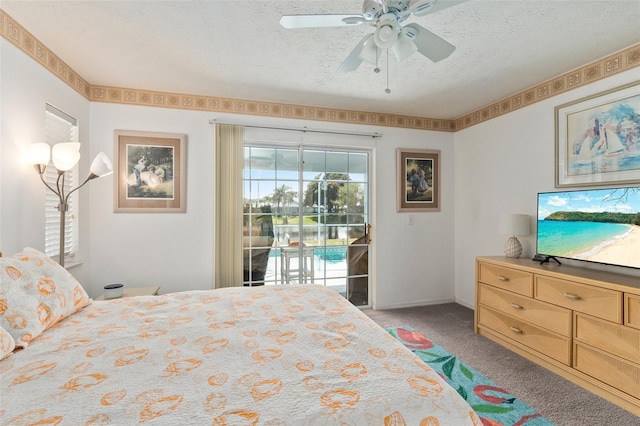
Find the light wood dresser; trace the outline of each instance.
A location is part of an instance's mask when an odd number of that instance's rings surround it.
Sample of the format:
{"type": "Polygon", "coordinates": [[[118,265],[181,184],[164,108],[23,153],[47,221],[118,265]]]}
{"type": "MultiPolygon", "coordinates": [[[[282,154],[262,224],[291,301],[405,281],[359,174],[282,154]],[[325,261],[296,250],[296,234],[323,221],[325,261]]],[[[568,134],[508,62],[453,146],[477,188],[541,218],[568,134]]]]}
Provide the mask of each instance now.
{"type": "Polygon", "coordinates": [[[500,257],[477,257],[476,262],[476,287],[475,332],[482,335],[539,364],[637,415],[640,415],[640,278],[625,275],[555,264],[540,264],[529,259],[500,257]]]}

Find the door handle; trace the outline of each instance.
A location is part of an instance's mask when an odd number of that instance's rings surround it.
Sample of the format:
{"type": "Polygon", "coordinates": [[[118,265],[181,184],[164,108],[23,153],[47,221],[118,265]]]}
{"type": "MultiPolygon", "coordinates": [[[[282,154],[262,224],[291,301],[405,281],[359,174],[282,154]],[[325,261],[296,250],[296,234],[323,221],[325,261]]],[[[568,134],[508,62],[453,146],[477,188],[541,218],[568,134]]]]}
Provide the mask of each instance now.
{"type": "Polygon", "coordinates": [[[371,230],[371,224],[369,224],[365,222],[365,241],[368,246],[371,242],[370,234],[371,230]]]}

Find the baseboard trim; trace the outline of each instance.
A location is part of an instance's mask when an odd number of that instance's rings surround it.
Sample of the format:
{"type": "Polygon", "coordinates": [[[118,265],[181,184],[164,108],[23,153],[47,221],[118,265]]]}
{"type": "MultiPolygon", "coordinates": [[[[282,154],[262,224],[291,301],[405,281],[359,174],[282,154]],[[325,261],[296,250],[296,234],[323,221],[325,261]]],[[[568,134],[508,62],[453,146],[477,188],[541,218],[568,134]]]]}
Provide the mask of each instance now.
{"type": "Polygon", "coordinates": [[[456,303],[455,299],[443,299],[435,300],[432,299],[428,300],[423,300],[413,301],[408,303],[386,304],[374,304],[371,309],[378,310],[383,310],[416,307],[434,305],[440,304],[451,303],[456,303]]]}
{"type": "Polygon", "coordinates": [[[470,304],[461,300],[457,299],[455,299],[454,302],[460,305],[470,309],[473,310],[475,310],[475,305],[472,303],[470,304]]]}

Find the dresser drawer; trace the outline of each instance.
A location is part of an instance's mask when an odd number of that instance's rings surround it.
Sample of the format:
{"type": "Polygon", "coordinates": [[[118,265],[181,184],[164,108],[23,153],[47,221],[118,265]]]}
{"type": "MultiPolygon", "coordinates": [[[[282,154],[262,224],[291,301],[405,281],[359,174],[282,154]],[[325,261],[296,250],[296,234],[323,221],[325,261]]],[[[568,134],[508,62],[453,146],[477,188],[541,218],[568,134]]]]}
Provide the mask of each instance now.
{"type": "Polygon", "coordinates": [[[618,291],[605,289],[587,285],[552,278],[543,276],[537,276],[535,282],[535,298],[541,300],[573,310],[618,323],[622,324],[622,293],[618,291]]]}
{"type": "Polygon", "coordinates": [[[609,355],[596,349],[585,346],[579,342],[574,342],[574,368],[637,398],[640,393],[640,365],[609,355]]]}
{"type": "Polygon", "coordinates": [[[499,333],[510,339],[523,344],[543,354],[567,365],[570,365],[571,357],[571,339],[551,332],[524,321],[499,312],[487,307],[479,305],[478,320],[480,325],[499,333]]]}
{"type": "Polygon", "coordinates": [[[501,312],[568,337],[571,337],[572,329],[572,313],[570,310],[516,294],[483,284],[479,284],[479,303],[501,312]]]}
{"type": "Polygon", "coordinates": [[[640,296],[631,294],[625,293],[625,316],[624,321],[625,325],[636,328],[636,329],[640,329],[640,296]]]}
{"type": "Polygon", "coordinates": [[[531,297],[533,296],[533,274],[513,269],[491,264],[481,263],[479,267],[479,281],[493,286],[501,288],[520,294],[531,297]]]}
{"type": "Polygon", "coordinates": [[[627,327],[582,314],[576,313],[574,322],[575,324],[575,340],[587,345],[592,346],[636,363],[640,363],[640,331],[627,327]]]}

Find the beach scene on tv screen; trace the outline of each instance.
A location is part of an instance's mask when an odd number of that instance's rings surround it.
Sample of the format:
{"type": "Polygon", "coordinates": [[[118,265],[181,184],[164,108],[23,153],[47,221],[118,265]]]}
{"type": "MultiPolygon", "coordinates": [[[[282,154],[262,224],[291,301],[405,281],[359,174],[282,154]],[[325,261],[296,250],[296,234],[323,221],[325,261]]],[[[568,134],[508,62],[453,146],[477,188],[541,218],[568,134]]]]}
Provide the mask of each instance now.
{"type": "Polygon", "coordinates": [[[537,252],[545,255],[590,261],[608,264],[640,268],[640,187],[606,189],[544,193],[538,194],[537,252]]]}

